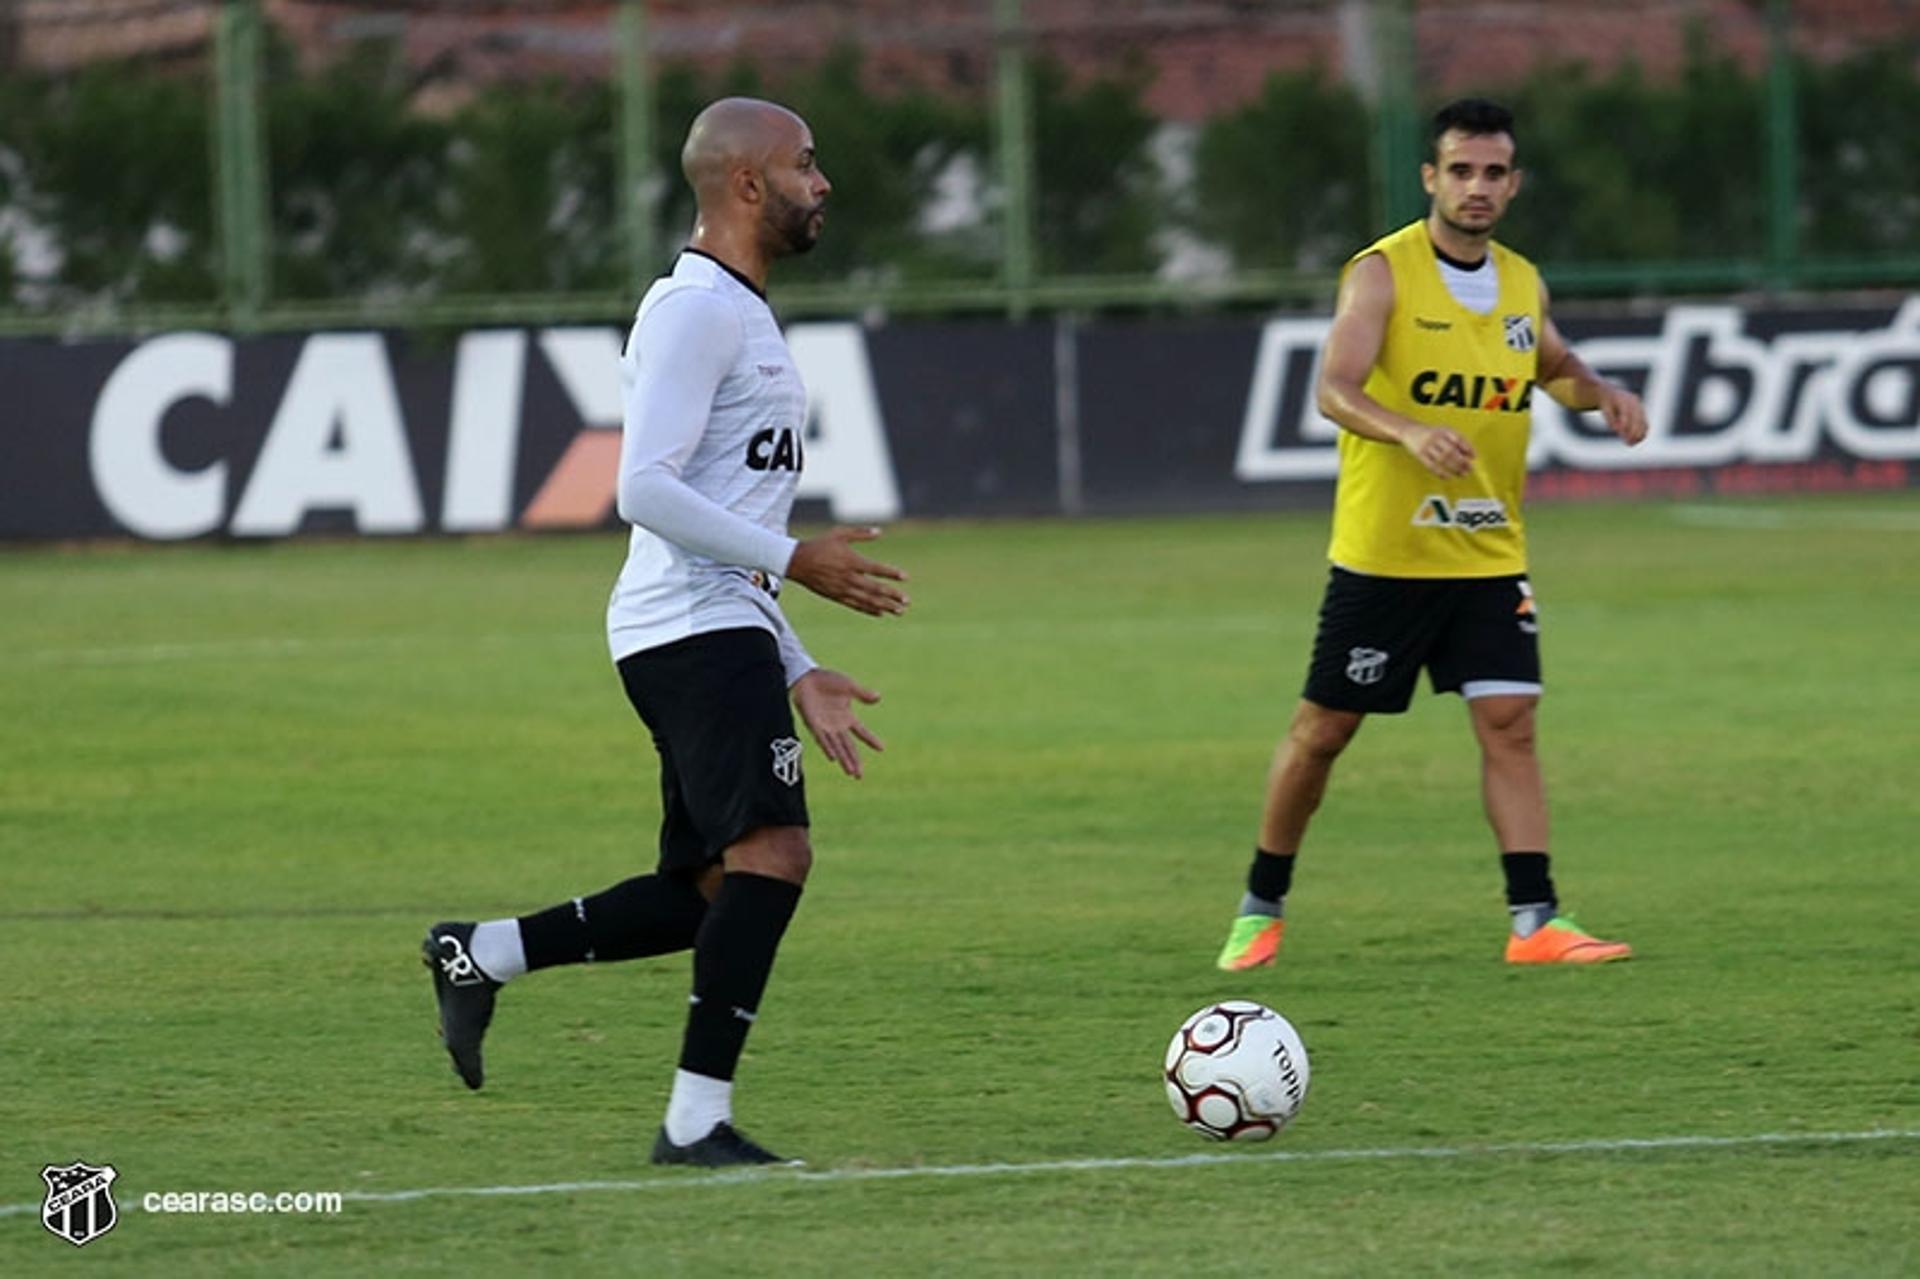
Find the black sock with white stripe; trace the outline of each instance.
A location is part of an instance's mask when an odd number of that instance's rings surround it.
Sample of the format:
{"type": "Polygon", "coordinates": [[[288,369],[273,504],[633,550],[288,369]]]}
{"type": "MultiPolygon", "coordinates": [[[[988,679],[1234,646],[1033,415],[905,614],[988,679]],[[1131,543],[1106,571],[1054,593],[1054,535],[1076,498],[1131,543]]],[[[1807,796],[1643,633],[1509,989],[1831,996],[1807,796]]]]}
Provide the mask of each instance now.
{"type": "Polygon", "coordinates": [[[581,962],[609,962],[676,952],[692,948],[709,906],[689,878],[657,874],[632,878],[592,896],[574,899],[517,919],[528,971],[581,962]]]}
{"type": "Polygon", "coordinates": [[[1242,916],[1256,914],[1284,918],[1284,900],[1289,891],[1296,857],[1295,853],[1272,853],[1256,846],[1247,881],[1247,889],[1238,913],[1242,916]]]}
{"type": "Polygon", "coordinates": [[[694,973],[692,999],[679,1065],[683,1071],[717,1080],[731,1080],[769,978],[780,941],[798,905],[802,887],[788,881],[745,872],[726,873],[694,941],[694,973]]]}
{"type": "Polygon", "coordinates": [[[1501,858],[1506,884],[1508,906],[1515,933],[1522,937],[1530,936],[1557,914],[1558,904],[1550,872],[1550,858],[1546,852],[1522,851],[1504,853],[1501,858]]]}

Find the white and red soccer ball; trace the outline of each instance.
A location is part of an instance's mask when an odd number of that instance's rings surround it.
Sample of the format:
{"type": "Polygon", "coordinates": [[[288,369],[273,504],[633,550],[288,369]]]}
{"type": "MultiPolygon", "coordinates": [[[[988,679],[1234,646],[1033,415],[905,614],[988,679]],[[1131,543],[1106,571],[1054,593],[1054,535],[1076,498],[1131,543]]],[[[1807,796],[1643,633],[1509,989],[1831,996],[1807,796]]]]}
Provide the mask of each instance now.
{"type": "Polygon", "coordinates": [[[1213,1140],[1267,1140],[1283,1130],[1299,1111],[1309,1087],[1309,1067],[1305,1047],[1295,1028],[1276,1011],[1251,1001],[1230,1000],[1204,1006],[1185,1021],[1171,1039],[1164,1061],[1166,1094],[1178,1119],[1213,1140]]]}

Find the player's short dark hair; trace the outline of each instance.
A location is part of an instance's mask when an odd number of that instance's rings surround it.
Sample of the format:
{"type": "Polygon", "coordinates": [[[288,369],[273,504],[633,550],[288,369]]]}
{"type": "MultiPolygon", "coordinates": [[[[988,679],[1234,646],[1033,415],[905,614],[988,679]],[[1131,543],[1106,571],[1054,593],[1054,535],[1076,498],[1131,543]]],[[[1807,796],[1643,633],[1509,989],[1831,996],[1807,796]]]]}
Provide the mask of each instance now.
{"type": "Polygon", "coordinates": [[[1440,109],[1433,118],[1430,136],[1433,158],[1438,161],[1438,142],[1449,130],[1457,130],[1471,136],[1480,136],[1504,133],[1517,143],[1513,114],[1510,110],[1492,101],[1478,98],[1463,98],[1450,103],[1440,109]]]}

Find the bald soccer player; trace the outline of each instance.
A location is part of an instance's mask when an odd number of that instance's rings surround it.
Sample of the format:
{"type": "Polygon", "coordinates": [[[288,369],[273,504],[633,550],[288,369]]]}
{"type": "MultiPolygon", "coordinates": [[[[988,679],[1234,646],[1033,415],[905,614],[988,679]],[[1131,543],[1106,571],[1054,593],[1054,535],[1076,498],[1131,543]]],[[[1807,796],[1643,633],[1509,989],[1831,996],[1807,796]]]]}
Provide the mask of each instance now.
{"type": "Polygon", "coordinates": [[[736,1066],[813,859],[794,708],[829,761],[857,780],[863,774],[860,747],[883,748],[853,708],[879,696],[845,675],[816,666],[777,604],[783,579],[873,617],[905,612],[904,573],[854,549],[878,530],[841,528],[800,543],[785,532],[803,458],[806,393],[763,291],[774,259],[808,251],[820,237],[829,189],[806,122],[771,102],[732,97],[710,104],[694,121],[682,152],[683,173],[697,196],[697,221],[685,251],[642,300],[621,357],[625,405],[617,510],[632,526],[628,554],[607,608],[608,645],[622,682],[659,755],[663,817],[654,872],[519,918],[434,924],[422,945],[437,997],[441,1033],[457,1074],[473,1090],[483,1085],[481,1046],[501,985],[535,969],[693,951],[693,986],[681,1054],[652,1162],[710,1167],[786,1162],[733,1128],[732,1091],[736,1066]]]}

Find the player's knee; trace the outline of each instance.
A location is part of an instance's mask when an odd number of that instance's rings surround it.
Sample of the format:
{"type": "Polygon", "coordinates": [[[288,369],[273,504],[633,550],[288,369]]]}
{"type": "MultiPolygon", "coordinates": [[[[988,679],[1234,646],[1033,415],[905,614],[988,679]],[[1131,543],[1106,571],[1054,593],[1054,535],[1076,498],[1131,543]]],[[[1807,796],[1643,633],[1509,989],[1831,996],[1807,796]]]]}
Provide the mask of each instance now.
{"type": "Polygon", "coordinates": [[[726,850],[725,863],[727,870],[763,875],[797,884],[805,883],[812,864],[812,853],[808,829],[797,826],[758,828],[726,850]]]}
{"type": "Polygon", "coordinates": [[[1289,741],[1296,750],[1314,758],[1330,761],[1341,753],[1351,741],[1359,726],[1360,716],[1329,711],[1316,707],[1303,707],[1296,716],[1289,732],[1289,741]]]}
{"type": "Polygon", "coordinates": [[[1477,705],[1475,720],[1480,740],[1487,749],[1510,752],[1533,751],[1535,743],[1536,725],[1535,707],[1533,701],[1516,699],[1509,703],[1502,699],[1501,703],[1485,702],[1477,705]]]}

